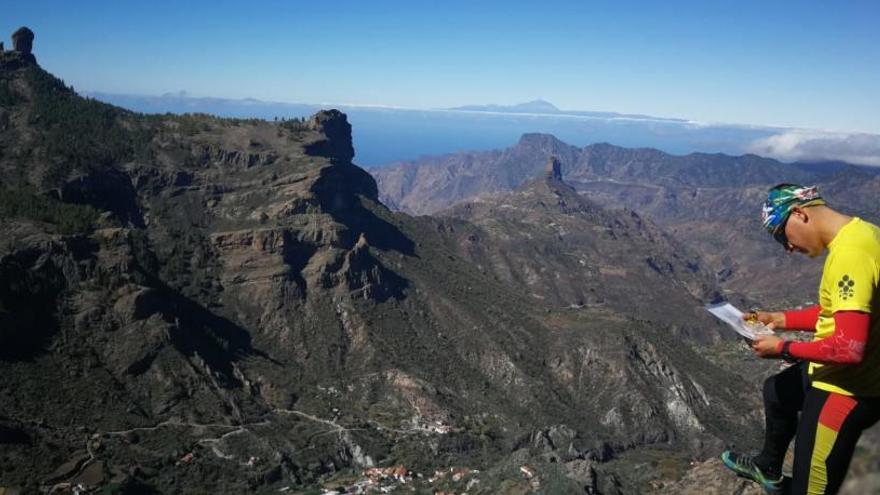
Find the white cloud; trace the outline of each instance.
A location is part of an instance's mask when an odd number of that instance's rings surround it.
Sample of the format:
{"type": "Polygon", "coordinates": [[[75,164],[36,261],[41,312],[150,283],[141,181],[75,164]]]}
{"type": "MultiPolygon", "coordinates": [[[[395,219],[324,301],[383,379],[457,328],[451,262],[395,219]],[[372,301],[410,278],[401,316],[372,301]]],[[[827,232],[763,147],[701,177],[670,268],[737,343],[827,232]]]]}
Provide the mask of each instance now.
{"type": "Polygon", "coordinates": [[[846,133],[810,130],[787,130],[787,131],[754,141],[748,147],[748,151],[755,154],[772,157],[785,161],[808,161],[839,160],[856,164],[880,166],[880,135],[864,133],[846,133]]]}

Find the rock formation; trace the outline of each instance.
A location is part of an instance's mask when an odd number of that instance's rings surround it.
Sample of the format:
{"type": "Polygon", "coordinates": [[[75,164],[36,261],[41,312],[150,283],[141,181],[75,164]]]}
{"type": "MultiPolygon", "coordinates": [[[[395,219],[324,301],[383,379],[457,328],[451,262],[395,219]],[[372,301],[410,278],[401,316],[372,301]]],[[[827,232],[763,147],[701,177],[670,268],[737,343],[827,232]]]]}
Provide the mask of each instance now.
{"type": "Polygon", "coordinates": [[[25,54],[31,54],[34,36],[34,34],[28,27],[21,27],[12,34],[13,50],[25,54]]]}
{"type": "Polygon", "coordinates": [[[21,27],[12,34],[13,50],[8,51],[4,51],[2,42],[0,45],[0,70],[13,70],[36,63],[36,59],[32,53],[32,49],[34,34],[28,27],[21,27]]]}
{"type": "Polygon", "coordinates": [[[351,126],[348,122],[345,114],[336,109],[317,112],[308,122],[308,128],[322,136],[320,139],[307,146],[308,153],[329,158],[336,164],[343,164],[350,163],[355,154],[351,137],[351,126]]]}
{"type": "Polygon", "coordinates": [[[554,156],[549,156],[545,169],[546,178],[552,180],[562,181],[561,165],[560,161],[554,156]]]}

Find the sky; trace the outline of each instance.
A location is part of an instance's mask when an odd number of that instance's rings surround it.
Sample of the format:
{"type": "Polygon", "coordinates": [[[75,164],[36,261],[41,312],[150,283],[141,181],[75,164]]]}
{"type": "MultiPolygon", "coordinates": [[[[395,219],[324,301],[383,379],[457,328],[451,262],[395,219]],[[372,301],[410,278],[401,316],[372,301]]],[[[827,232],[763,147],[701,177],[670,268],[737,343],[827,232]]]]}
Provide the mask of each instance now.
{"type": "Polygon", "coordinates": [[[418,108],[437,108],[473,104],[512,104],[542,98],[566,110],[596,110],[684,118],[699,121],[781,126],[848,132],[880,133],[880,3],[876,1],[677,1],[635,2],[543,1],[539,2],[439,1],[228,2],[224,1],[146,2],[46,1],[4,2],[0,30],[10,34],[23,24],[35,31],[34,52],[40,65],[81,91],[156,95],[184,90],[190,95],[292,102],[366,104],[418,108]]]}

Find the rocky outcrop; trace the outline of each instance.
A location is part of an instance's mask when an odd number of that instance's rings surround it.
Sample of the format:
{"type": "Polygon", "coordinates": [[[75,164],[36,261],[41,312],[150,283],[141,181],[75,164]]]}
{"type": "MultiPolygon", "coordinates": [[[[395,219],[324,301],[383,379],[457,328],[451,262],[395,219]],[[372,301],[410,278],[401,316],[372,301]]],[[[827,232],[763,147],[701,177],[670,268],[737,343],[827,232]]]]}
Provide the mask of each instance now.
{"type": "Polygon", "coordinates": [[[0,70],[15,70],[32,65],[36,64],[36,60],[32,52],[32,46],[34,35],[32,31],[26,27],[21,27],[12,35],[13,43],[13,50],[4,51],[0,43],[0,70]]]}
{"type": "Polygon", "coordinates": [[[737,477],[725,467],[719,459],[712,459],[707,461],[693,462],[683,477],[678,480],[657,480],[652,483],[652,489],[649,493],[658,495],[672,493],[684,495],[726,495],[730,494],[747,495],[760,495],[765,493],[760,485],[737,477]]]}
{"type": "Polygon", "coordinates": [[[232,149],[225,149],[216,145],[210,145],[201,144],[194,145],[191,151],[194,164],[204,167],[217,166],[225,166],[245,169],[257,166],[264,166],[272,164],[279,158],[276,152],[270,151],[254,152],[232,149]]]}
{"type": "Polygon", "coordinates": [[[345,113],[335,110],[323,110],[314,115],[307,123],[307,128],[321,135],[318,139],[306,145],[306,152],[313,155],[330,158],[334,163],[343,165],[350,164],[354,156],[354,151],[351,134],[351,126],[348,122],[345,113]]]}
{"type": "Polygon", "coordinates": [[[562,181],[561,162],[554,156],[548,157],[547,163],[545,167],[545,175],[548,180],[562,181]]]}
{"type": "Polygon", "coordinates": [[[12,34],[13,50],[21,53],[27,55],[31,54],[33,45],[34,34],[28,27],[21,27],[12,34]]]}
{"type": "Polygon", "coordinates": [[[370,248],[365,235],[361,234],[355,246],[344,255],[342,267],[336,276],[342,284],[338,284],[348,296],[377,301],[384,301],[390,297],[398,299],[403,297],[402,291],[407,285],[403,279],[384,267],[370,252],[370,248]]]}

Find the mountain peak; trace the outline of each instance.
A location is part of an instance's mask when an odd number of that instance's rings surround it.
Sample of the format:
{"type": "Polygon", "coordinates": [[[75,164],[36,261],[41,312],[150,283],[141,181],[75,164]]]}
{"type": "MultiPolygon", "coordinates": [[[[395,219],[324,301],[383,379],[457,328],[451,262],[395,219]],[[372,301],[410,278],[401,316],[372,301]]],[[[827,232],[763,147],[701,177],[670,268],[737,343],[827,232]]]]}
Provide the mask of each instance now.
{"type": "Polygon", "coordinates": [[[12,70],[29,65],[36,64],[36,59],[32,53],[34,34],[29,28],[22,26],[11,35],[13,46],[13,50],[5,50],[3,43],[0,41],[0,69],[12,70]]]}
{"type": "Polygon", "coordinates": [[[580,205],[582,210],[591,210],[597,208],[592,202],[580,196],[576,190],[569,184],[565,183],[562,176],[562,163],[557,156],[551,154],[547,157],[543,176],[539,175],[522,183],[519,187],[515,188],[511,194],[515,197],[526,191],[530,193],[526,196],[542,198],[550,204],[557,204],[564,209],[572,205],[580,205]]]}
{"type": "Polygon", "coordinates": [[[549,147],[567,146],[566,144],[551,134],[539,133],[523,133],[518,142],[518,146],[549,147]]]}
{"type": "Polygon", "coordinates": [[[561,164],[559,160],[554,156],[551,155],[548,159],[545,167],[546,179],[551,180],[562,181],[561,164]]]}
{"type": "Polygon", "coordinates": [[[353,158],[355,153],[352,141],[351,125],[348,123],[346,114],[334,109],[322,110],[313,115],[308,122],[308,126],[323,136],[320,140],[306,147],[307,152],[319,156],[330,158],[336,163],[343,164],[349,164],[353,158]]]}
{"type": "Polygon", "coordinates": [[[548,101],[540,99],[536,99],[531,101],[515,105],[511,108],[518,110],[516,111],[529,112],[554,113],[560,112],[560,109],[548,101]]]}

